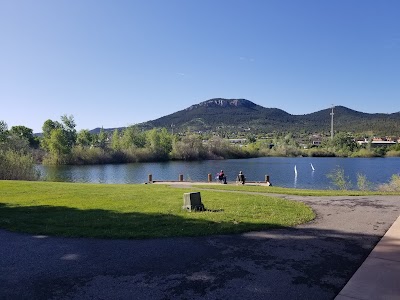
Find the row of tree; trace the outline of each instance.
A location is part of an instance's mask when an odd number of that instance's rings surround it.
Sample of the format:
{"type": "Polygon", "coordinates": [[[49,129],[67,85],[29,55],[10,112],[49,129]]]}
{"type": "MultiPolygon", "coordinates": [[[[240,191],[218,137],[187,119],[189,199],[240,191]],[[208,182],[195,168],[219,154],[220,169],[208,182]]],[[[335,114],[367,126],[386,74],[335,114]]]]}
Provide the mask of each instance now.
{"type": "MultiPolygon", "coordinates": [[[[353,136],[342,132],[336,133],[333,140],[328,137],[324,139],[322,145],[317,147],[305,147],[293,133],[277,133],[269,139],[259,139],[250,134],[245,145],[233,145],[226,139],[218,136],[194,134],[179,135],[170,133],[166,128],[153,129],[145,131],[138,126],[130,126],[121,130],[110,132],[101,129],[99,133],[92,133],[88,130],[76,131],[76,124],[73,116],[63,115],[59,121],[48,120],[44,122],[41,137],[35,136],[30,128],[23,126],[14,126],[9,129],[4,121],[0,121],[0,154],[3,159],[3,170],[6,154],[10,157],[31,157],[33,162],[48,164],[81,164],[120,163],[150,161],[217,159],[230,158],[237,158],[265,156],[383,156],[387,154],[394,155],[400,155],[400,145],[390,148],[372,148],[358,145],[353,136]]],[[[12,168],[10,164],[7,168],[12,168]]]]}
{"type": "Polygon", "coordinates": [[[76,125],[73,116],[63,115],[60,121],[46,120],[43,125],[39,148],[43,151],[43,164],[84,164],[107,163],[120,163],[146,161],[186,160],[234,158],[249,157],[256,155],[245,148],[230,144],[227,140],[217,137],[213,137],[204,142],[202,135],[175,135],[169,132],[164,128],[153,129],[145,131],[138,126],[130,126],[121,130],[116,129],[111,133],[102,129],[96,134],[86,130],[76,131],[76,125]]]}

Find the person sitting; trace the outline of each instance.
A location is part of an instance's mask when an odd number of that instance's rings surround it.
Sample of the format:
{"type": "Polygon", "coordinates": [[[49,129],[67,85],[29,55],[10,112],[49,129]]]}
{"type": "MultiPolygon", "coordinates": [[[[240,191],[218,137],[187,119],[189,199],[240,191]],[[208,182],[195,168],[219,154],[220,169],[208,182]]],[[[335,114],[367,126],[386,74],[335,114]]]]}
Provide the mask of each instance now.
{"type": "Polygon", "coordinates": [[[240,171],[238,177],[238,181],[242,183],[243,184],[245,184],[245,181],[246,179],[243,173],[241,172],[243,171],[240,171]]]}
{"type": "Polygon", "coordinates": [[[226,177],[223,170],[221,170],[221,171],[218,175],[218,177],[219,181],[224,183],[225,184],[227,183],[226,178],[226,177]]]}

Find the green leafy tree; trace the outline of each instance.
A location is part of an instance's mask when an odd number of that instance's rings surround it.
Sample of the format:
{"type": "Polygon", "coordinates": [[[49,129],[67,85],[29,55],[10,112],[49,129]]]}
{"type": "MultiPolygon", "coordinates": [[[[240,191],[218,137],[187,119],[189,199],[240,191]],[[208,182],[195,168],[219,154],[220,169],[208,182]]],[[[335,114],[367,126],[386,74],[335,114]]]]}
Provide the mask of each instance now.
{"type": "Polygon", "coordinates": [[[51,135],[52,131],[56,129],[61,129],[62,127],[61,123],[49,119],[45,121],[42,127],[42,134],[41,145],[44,149],[49,151],[50,147],[49,142],[50,144],[51,135]]]}
{"type": "Polygon", "coordinates": [[[257,140],[255,135],[253,134],[248,134],[247,137],[248,142],[251,143],[255,143],[256,141],[257,140]]]}
{"type": "Polygon", "coordinates": [[[337,150],[345,152],[352,152],[357,149],[357,144],[354,138],[348,134],[343,132],[342,132],[335,134],[333,141],[333,145],[337,150]]]}
{"type": "Polygon", "coordinates": [[[15,133],[11,133],[8,129],[6,122],[0,120],[0,180],[37,180],[40,174],[38,172],[35,168],[35,163],[31,152],[28,151],[29,147],[28,140],[15,133]]]}
{"type": "Polygon", "coordinates": [[[171,153],[172,147],[172,137],[165,128],[161,128],[163,129],[153,129],[147,132],[147,139],[148,145],[152,152],[159,158],[164,159],[168,158],[170,151],[171,153]]]}
{"type": "Polygon", "coordinates": [[[78,132],[76,142],[77,144],[84,148],[89,147],[92,145],[92,134],[87,129],[83,129],[78,132]]]}
{"type": "Polygon", "coordinates": [[[4,142],[6,139],[8,135],[8,126],[6,122],[2,120],[0,120],[0,142],[4,142]]]}
{"type": "Polygon", "coordinates": [[[69,154],[71,150],[71,149],[68,144],[68,139],[66,136],[64,131],[60,128],[51,131],[51,135],[49,141],[49,150],[51,154],[52,158],[52,161],[57,164],[62,164],[66,163],[67,159],[67,154],[69,154]]]}
{"type": "Polygon", "coordinates": [[[111,140],[111,148],[116,151],[120,151],[121,149],[121,144],[120,137],[118,129],[115,129],[113,132],[111,140]]]}
{"type": "Polygon", "coordinates": [[[63,115],[62,117],[61,115],[61,120],[63,123],[62,129],[63,129],[65,136],[65,137],[67,140],[68,147],[72,148],[75,145],[77,137],[77,133],[75,128],[76,126],[76,124],[72,115],[68,116],[67,115],[63,115]]]}
{"type": "Polygon", "coordinates": [[[26,138],[20,134],[12,130],[8,130],[8,126],[7,125],[4,121],[0,121],[0,150],[8,151],[9,150],[26,154],[27,152],[28,154],[29,146],[28,138],[26,138]]]}
{"type": "Polygon", "coordinates": [[[107,146],[108,136],[104,129],[102,128],[101,128],[97,139],[98,145],[101,149],[105,150],[107,146]]]}
{"type": "Polygon", "coordinates": [[[133,125],[126,128],[123,132],[121,140],[121,146],[126,149],[128,149],[132,147],[139,148],[144,148],[146,145],[147,140],[146,139],[146,133],[141,131],[141,130],[137,125],[133,125]]]}
{"type": "Polygon", "coordinates": [[[18,136],[25,139],[29,142],[30,147],[35,148],[37,148],[39,145],[39,141],[33,134],[33,130],[27,127],[23,126],[12,126],[10,130],[10,133],[13,135],[18,136]]]}
{"type": "Polygon", "coordinates": [[[68,154],[70,154],[74,145],[75,145],[77,136],[75,128],[76,125],[73,116],[64,115],[61,117],[62,123],[55,121],[49,120],[51,119],[46,120],[42,128],[43,136],[41,142],[41,146],[45,149],[50,153],[51,157],[47,159],[47,163],[63,164],[68,161],[68,154]]]}

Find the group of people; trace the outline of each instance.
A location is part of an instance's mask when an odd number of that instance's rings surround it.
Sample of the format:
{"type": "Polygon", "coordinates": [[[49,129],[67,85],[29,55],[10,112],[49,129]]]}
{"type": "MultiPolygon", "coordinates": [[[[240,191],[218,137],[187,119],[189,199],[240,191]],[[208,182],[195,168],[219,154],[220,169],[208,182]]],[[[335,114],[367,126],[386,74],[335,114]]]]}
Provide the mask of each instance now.
{"type": "MultiPolygon", "coordinates": [[[[227,178],[223,170],[221,170],[218,174],[217,172],[217,177],[220,182],[224,184],[227,184],[227,178]]],[[[244,185],[246,180],[246,178],[241,170],[237,176],[236,181],[236,182],[244,185]]],[[[271,186],[272,185],[269,181],[269,175],[266,180],[266,184],[267,186],[271,186]]]]}
{"type": "MultiPolygon", "coordinates": [[[[221,170],[218,174],[218,180],[221,182],[225,184],[227,184],[227,179],[225,174],[223,170],[221,170]]],[[[245,184],[245,181],[246,179],[242,171],[240,171],[237,177],[237,181],[243,184],[245,184]]]]}

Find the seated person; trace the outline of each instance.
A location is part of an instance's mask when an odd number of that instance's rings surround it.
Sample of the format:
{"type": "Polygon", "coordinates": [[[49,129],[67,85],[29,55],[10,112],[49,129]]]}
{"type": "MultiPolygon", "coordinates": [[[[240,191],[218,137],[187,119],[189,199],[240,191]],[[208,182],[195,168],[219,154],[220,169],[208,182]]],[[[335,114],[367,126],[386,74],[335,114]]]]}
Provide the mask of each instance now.
{"type": "Polygon", "coordinates": [[[238,177],[238,181],[242,183],[243,184],[245,184],[245,181],[246,179],[243,173],[241,172],[243,171],[240,171],[238,177]]]}
{"type": "Polygon", "coordinates": [[[220,170],[222,171],[218,174],[218,178],[220,182],[221,180],[224,184],[228,183],[226,181],[226,177],[223,170],[220,170]]]}

